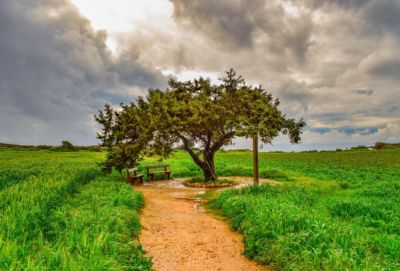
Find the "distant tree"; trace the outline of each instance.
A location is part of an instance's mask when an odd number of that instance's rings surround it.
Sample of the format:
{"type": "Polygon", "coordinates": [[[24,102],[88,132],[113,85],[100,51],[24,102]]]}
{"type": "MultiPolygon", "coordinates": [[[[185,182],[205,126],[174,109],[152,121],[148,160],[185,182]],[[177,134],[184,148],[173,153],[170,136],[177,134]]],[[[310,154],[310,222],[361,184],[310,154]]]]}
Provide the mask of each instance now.
{"type": "Polygon", "coordinates": [[[375,149],[379,150],[381,149],[396,148],[400,147],[400,143],[390,143],[380,142],[376,142],[374,146],[375,149]]]}
{"type": "Polygon", "coordinates": [[[120,169],[141,159],[144,155],[157,154],[163,157],[169,155],[178,144],[190,155],[193,160],[202,170],[206,181],[212,181],[217,180],[214,158],[216,152],[224,146],[232,144],[235,137],[242,137],[251,138],[257,135],[263,143],[271,143],[272,139],[281,133],[287,134],[292,143],[299,143],[302,128],[305,124],[303,120],[297,121],[287,117],[278,109],[279,100],[274,98],[260,86],[254,87],[246,84],[242,77],[236,75],[235,71],[229,70],[219,84],[212,84],[209,79],[199,78],[192,81],[181,82],[174,79],[169,80],[169,87],[163,91],[159,89],[150,89],[146,99],[140,98],[134,103],[127,105],[122,105],[121,111],[115,112],[107,105],[95,118],[103,127],[102,131],[98,136],[104,146],[109,148],[108,166],[115,166],[120,169]]]}
{"type": "Polygon", "coordinates": [[[74,146],[71,142],[65,140],[61,142],[61,149],[67,151],[73,151],[75,149],[74,146]]]}
{"type": "Polygon", "coordinates": [[[364,145],[359,145],[357,146],[349,148],[352,150],[364,150],[368,149],[368,147],[364,145]]]}

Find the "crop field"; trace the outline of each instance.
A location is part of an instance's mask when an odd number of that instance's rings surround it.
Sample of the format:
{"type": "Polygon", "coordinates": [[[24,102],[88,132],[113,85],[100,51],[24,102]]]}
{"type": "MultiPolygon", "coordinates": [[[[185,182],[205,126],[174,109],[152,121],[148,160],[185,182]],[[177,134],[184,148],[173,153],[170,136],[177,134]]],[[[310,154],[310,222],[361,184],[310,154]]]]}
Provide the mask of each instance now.
{"type": "MultiPolygon", "coordinates": [[[[400,270],[400,149],[330,152],[278,153],[260,153],[260,176],[280,181],[278,186],[265,185],[210,194],[209,209],[228,218],[233,229],[242,232],[246,256],[278,270],[400,270]]],[[[140,229],[138,210],[143,206],[143,196],[126,185],[121,174],[104,175],[100,172],[96,163],[104,159],[104,153],[83,151],[75,152],[27,151],[0,150],[0,270],[151,270],[151,260],[147,258],[136,240],[140,229]]],[[[218,176],[252,176],[252,157],[249,151],[221,151],[215,156],[218,176]]],[[[144,166],[158,163],[169,164],[175,178],[201,176],[201,172],[186,153],[179,151],[161,163],[155,158],[148,158],[141,162],[139,170],[144,173],[144,166]]]]}
{"type": "Polygon", "coordinates": [[[139,234],[140,226],[137,211],[143,206],[143,198],[141,194],[132,190],[130,186],[121,181],[121,175],[104,176],[95,164],[104,158],[104,153],[88,152],[62,152],[0,150],[0,270],[150,270],[150,260],[144,256],[141,248],[132,241],[139,234]]]}

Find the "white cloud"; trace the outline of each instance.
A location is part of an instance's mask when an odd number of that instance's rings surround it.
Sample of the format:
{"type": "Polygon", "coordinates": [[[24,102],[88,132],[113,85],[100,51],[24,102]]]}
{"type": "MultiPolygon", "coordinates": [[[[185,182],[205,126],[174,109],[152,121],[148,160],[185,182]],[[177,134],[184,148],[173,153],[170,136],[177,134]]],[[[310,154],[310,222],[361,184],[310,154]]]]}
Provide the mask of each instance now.
{"type": "Polygon", "coordinates": [[[118,53],[118,43],[115,36],[120,33],[127,33],[140,30],[139,28],[150,20],[156,21],[159,23],[163,20],[167,20],[172,15],[173,7],[169,1],[161,0],[154,0],[150,1],[146,0],[135,0],[134,2],[131,0],[97,0],[93,1],[87,0],[70,0],[79,10],[81,14],[89,19],[92,25],[95,30],[106,30],[109,35],[107,40],[107,44],[114,53],[118,53]]]}

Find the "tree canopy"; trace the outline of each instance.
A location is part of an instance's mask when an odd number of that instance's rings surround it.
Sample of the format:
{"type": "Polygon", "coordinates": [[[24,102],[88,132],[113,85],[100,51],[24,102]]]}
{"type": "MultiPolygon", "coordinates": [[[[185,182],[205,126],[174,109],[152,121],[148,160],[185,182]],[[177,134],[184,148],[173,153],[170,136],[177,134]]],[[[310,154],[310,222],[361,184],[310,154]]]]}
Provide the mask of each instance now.
{"type": "Polygon", "coordinates": [[[279,109],[279,101],[260,86],[255,87],[247,84],[241,76],[236,75],[234,70],[226,71],[226,76],[220,79],[220,84],[212,84],[210,80],[201,77],[190,81],[181,82],[175,79],[170,79],[168,88],[164,90],[156,89],[150,89],[146,98],[139,97],[135,102],[128,105],[121,105],[121,110],[115,111],[108,104],[95,118],[102,126],[102,131],[97,135],[103,145],[109,148],[108,160],[103,165],[109,171],[113,166],[120,170],[127,166],[134,165],[145,155],[157,154],[161,157],[168,156],[176,147],[181,146],[192,158],[195,163],[203,170],[206,181],[217,180],[214,162],[214,154],[223,146],[232,144],[235,137],[244,137],[248,138],[256,135],[265,143],[271,143],[273,139],[281,133],[287,134],[292,143],[298,143],[305,122],[301,120],[297,121],[287,117],[279,109]]]}

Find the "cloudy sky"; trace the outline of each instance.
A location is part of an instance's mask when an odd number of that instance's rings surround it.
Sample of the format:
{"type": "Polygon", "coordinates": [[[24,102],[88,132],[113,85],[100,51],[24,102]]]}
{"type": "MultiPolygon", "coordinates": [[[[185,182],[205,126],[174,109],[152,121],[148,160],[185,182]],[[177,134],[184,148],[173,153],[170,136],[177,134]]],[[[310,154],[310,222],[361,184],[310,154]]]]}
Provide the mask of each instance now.
{"type": "MultiPolygon", "coordinates": [[[[400,0],[194,0],[190,1],[178,0],[0,0],[0,142],[28,144],[56,144],[65,139],[77,145],[95,144],[96,127],[92,115],[106,103],[117,104],[131,101],[139,95],[145,95],[148,88],[164,87],[169,77],[174,76],[182,80],[201,75],[217,80],[226,69],[233,68],[251,84],[261,84],[281,100],[282,110],[292,117],[305,119],[308,125],[305,130],[302,145],[291,146],[284,137],[277,138],[272,146],[263,147],[278,150],[325,149],[373,143],[377,141],[400,142],[400,0]]],[[[249,147],[248,142],[239,139],[234,147],[240,148],[249,147]]]]}

